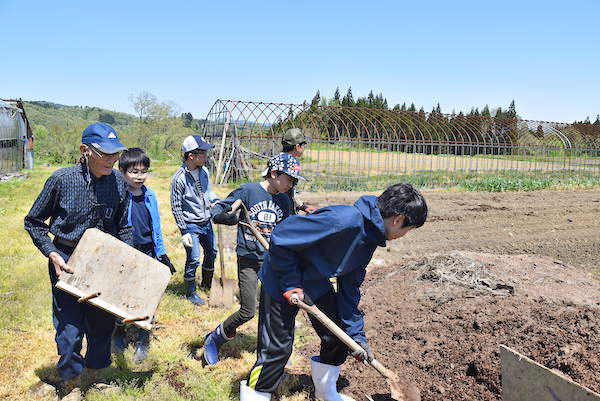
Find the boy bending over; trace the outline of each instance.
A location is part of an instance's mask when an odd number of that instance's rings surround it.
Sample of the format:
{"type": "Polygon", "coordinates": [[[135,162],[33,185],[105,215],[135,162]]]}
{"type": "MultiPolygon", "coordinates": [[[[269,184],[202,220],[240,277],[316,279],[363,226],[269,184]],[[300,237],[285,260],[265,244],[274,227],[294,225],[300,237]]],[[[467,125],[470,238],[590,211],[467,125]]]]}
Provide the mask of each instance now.
{"type": "MultiPolygon", "coordinates": [[[[402,237],[411,230],[423,226],[427,217],[427,205],[422,195],[409,184],[396,184],[386,189],[381,196],[361,196],[353,206],[328,206],[306,216],[292,215],[276,227],[272,234],[270,246],[259,274],[262,285],[260,297],[257,359],[247,379],[241,382],[240,389],[241,400],[269,400],[281,380],[284,368],[292,352],[295,320],[298,309],[293,303],[293,297],[309,304],[313,303],[361,346],[362,350],[352,354],[358,361],[373,360],[373,355],[367,344],[362,313],[358,307],[360,299],[360,286],[364,280],[367,266],[378,246],[385,246],[387,241],[402,237]],[[337,290],[334,290],[329,278],[337,278],[337,290]]],[[[349,397],[339,394],[335,387],[341,368],[350,350],[318,321],[309,315],[310,322],[321,339],[320,354],[311,358],[311,366],[316,398],[328,401],[353,400],[349,397]]]]}

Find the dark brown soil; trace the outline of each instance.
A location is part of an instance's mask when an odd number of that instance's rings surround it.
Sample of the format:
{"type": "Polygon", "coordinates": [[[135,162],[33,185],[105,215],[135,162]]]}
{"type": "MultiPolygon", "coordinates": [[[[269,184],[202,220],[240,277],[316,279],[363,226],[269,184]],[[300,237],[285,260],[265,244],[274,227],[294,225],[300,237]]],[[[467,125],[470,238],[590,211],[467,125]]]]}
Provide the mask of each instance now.
{"type": "MultiPolygon", "coordinates": [[[[362,289],[361,308],[365,314],[367,337],[377,359],[400,375],[416,383],[424,400],[502,400],[501,387],[499,345],[503,344],[595,391],[600,393],[600,291],[598,255],[600,251],[599,208],[600,191],[544,191],[535,193],[475,194],[439,192],[425,193],[431,207],[430,219],[424,227],[376,252],[362,289]],[[480,262],[505,283],[515,288],[514,295],[502,296],[445,282],[439,283],[424,278],[423,269],[411,270],[405,267],[412,262],[426,263],[437,252],[480,262]]],[[[342,369],[342,377],[338,383],[342,392],[362,401],[367,394],[376,401],[390,400],[387,384],[373,369],[347,360],[342,369]]],[[[304,199],[320,205],[353,202],[359,194],[329,195],[304,199]]],[[[318,353],[318,339],[299,351],[306,356],[318,353]]],[[[308,373],[308,365],[292,367],[291,373],[308,373]]]]}
{"type": "MultiPolygon", "coordinates": [[[[378,360],[417,385],[424,400],[501,400],[501,387],[499,345],[504,344],[548,367],[563,373],[575,381],[600,393],[600,326],[600,285],[587,275],[562,265],[563,278],[569,277],[570,283],[562,282],[563,291],[559,293],[539,287],[519,285],[520,275],[503,276],[517,288],[514,296],[499,296],[450,284],[432,282],[422,278],[423,270],[411,271],[397,265],[389,268],[373,268],[364,286],[361,307],[365,315],[368,340],[378,360]],[[578,302],[569,301],[569,291],[578,302]]],[[[378,401],[391,400],[385,381],[372,369],[349,360],[343,367],[342,373],[349,385],[341,391],[358,399],[365,399],[363,393],[378,401]]],[[[486,261],[488,268],[499,276],[518,265],[522,267],[535,263],[540,281],[548,280],[556,271],[557,264],[549,258],[482,255],[457,253],[468,260],[486,261]]],[[[318,340],[301,351],[308,356],[318,352],[318,340]]]]}

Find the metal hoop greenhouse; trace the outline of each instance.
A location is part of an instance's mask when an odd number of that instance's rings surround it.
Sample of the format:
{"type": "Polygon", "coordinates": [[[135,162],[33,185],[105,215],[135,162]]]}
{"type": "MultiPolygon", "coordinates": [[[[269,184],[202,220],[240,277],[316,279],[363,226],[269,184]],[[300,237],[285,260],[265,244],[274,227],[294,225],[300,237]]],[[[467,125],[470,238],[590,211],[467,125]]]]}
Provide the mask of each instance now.
{"type": "Polygon", "coordinates": [[[532,174],[567,174],[575,170],[593,175],[600,174],[600,126],[588,124],[569,124],[475,115],[429,113],[368,108],[223,100],[217,100],[208,113],[203,132],[216,146],[211,167],[217,183],[256,179],[265,166],[267,158],[281,151],[281,137],[286,130],[293,127],[301,128],[310,141],[301,162],[304,174],[310,180],[303,187],[313,189],[345,190],[349,189],[374,190],[399,181],[408,181],[424,187],[445,187],[454,185],[460,178],[477,176],[481,177],[532,174]]]}

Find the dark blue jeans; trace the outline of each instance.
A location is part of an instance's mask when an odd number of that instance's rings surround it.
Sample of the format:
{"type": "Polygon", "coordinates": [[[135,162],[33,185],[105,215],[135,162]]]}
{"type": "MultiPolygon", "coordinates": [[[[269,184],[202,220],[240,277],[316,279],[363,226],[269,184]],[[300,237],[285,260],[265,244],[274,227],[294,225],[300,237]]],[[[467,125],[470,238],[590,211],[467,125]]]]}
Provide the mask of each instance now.
{"type": "Polygon", "coordinates": [[[193,245],[192,248],[185,248],[186,252],[186,259],[184,277],[184,281],[191,281],[195,280],[197,267],[200,265],[200,247],[202,247],[204,254],[202,266],[203,270],[213,271],[217,252],[215,239],[212,224],[209,222],[201,225],[193,224],[187,224],[187,228],[184,233],[191,233],[193,245]]]}
{"type": "MultiPolygon", "coordinates": [[[[88,303],[78,303],[77,298],[54,286],[58,280],[53,264],[49,261],[49,272],[52,285],[53,308],[53,323],[56,331],[55,340],[60,358],[57,364],[57,369],[61,379],[68,380],[81,374],[84,368],[99,369],[107,367],[111,364],[111,337],[115,320],[114,316],[88,303]],[[86,357],[81,357],[82,339],[85,334],[87,341],[86,357]]],[[[67,262],[74,249],[60,244],[55,244],[60,254],[67,262]]]]}

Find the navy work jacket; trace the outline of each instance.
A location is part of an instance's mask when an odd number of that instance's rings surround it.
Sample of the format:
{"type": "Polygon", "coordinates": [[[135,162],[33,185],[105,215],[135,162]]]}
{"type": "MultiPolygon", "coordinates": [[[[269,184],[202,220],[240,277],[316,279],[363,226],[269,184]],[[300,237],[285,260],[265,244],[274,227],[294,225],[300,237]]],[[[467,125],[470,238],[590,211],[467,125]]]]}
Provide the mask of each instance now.
{"type": "Polygon", "coordinates": [[[270,247],[260,271],[260,277],[263,287],[272,297],[281,302],[286,302],[283,296],[283,292],[296,288],[302,288],[314,301],[331,290],[330,278],[337,278],[337,300],[338,312],[346,333],[357,341],[365,341],[363,316],[358,307],[360,299],[360,286],[365,278],[366,268],[377,246],[385,246],[386,242],[384,223],[375,196],[363,196],[352,206],[340,205],[326,207],[306,216],[292,215],[275,227],[271,237],[270,247]]]}

